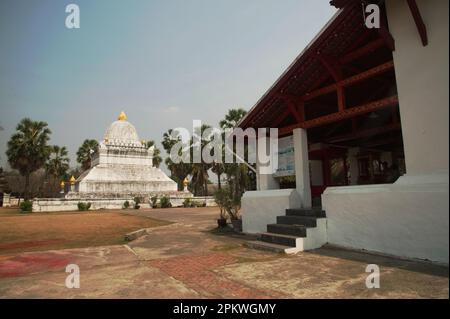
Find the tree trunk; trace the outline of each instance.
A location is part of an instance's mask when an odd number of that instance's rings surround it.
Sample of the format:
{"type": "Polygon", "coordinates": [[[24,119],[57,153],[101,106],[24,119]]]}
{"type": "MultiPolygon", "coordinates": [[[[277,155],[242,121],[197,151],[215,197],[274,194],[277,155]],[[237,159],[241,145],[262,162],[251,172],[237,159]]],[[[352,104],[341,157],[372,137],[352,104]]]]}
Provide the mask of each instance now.
{"type": "Polygon", "coordinates": [[[30,178],[30,174],[28,171],[25,176],[25,180],[24,193],[24,200],[28,200],[29,198],[29,190],[30,178]]]}
{"type": "Polygon", "coordinates": [[[221,174],[219,173],[217,173],[218,181],[218,188],[220,191],[221,187],[221,182],[220,178],[221,174]]]}

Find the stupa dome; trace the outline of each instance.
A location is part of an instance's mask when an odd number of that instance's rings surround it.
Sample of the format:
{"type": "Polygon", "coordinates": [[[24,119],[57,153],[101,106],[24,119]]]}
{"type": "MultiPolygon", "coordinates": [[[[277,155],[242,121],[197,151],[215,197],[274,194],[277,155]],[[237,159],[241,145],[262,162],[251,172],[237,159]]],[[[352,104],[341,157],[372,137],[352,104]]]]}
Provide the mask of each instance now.
{"type": "Polygon", "coordinates": [[[104,140],[106,144],[123,144],[128,145],[132,144],[138,146],[142,146],[140,141],[135,127],[131,123],[127,121],[127,118],[124,112],[121,112],[117,121],[113,122],[109,127],[106,132],[104,136],[104,140]]]}

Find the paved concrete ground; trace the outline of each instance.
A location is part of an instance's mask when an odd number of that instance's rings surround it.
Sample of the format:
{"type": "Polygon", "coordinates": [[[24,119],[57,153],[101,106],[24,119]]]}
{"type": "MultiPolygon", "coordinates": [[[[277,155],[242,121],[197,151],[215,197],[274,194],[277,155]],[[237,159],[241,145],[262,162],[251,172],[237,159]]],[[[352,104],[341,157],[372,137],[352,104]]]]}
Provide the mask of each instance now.
{"type": "Polygon", "coordinates": [[[123,246],[110,246],[27,253],[16,255],[0,256],[0,297],[19,298],[239,298],[449,298],[448,268],[424,263],[407,261],[329,247],[325,247],[311,252],[305,252],[292,256],[287,256],[248,249],[242,246],[245,237],[214,232],[218,213],[216,208],[179,209],[171,209],[130,211],[129,213],[142,215],[175,222],[170,225],[150,229],[150,234],[123,246]],[[65,266],[70,263],[79,265],[81,272],[81,286],[78,290],[65,288],[65,266]],[[378,264],[381,270],[381,289],[367,289],[365,285],[367,264],[378,264]]]}

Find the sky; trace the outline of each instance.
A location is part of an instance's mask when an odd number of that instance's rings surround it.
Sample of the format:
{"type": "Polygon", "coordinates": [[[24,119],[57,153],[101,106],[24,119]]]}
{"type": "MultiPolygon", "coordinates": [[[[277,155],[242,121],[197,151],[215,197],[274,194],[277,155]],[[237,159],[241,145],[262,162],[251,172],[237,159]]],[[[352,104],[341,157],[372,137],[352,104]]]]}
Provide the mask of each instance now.
{"type": "Polygon", "coordinates": [[[47,122],[52,132],[50,144],[68,147],[72,167],[76,166],[76,151],[85,138],[101,140],[108,127],[123,110],[135,126],[141,139],[155,140],[158,146],[164,132],[171,128],[186,127],[191,131],[193,119],[216,126],[230,108],[240,107],[249,110],[283,72],[333,15],[336,9],[326,0],[137,0],[38,0],[1,0],[0,5],[0,166],[7,168],[6,146],[18,122],[25,117],[47,122]],[[67,14],[64,9],[72,2],[80,7],[80,29],[68,29],[65,25],[67,14]]]}

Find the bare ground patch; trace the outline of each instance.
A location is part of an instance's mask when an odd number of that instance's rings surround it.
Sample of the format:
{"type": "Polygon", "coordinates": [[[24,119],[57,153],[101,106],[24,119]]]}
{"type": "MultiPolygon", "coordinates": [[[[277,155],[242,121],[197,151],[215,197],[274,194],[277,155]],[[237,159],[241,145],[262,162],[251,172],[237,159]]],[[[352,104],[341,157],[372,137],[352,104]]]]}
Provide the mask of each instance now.
{"type": "Polygon", "coordinates": [[[170,222],[144,217],[124,214],[120,211],[54,213],[40,213],[18,214],[12,210],[0,214],[0,254],[9,254],[33,251],[53,250],[69,248],[75,248],[121,244],[125,243],[124,237],[126,233],[140,229],[166,225],[170,222]]]}

